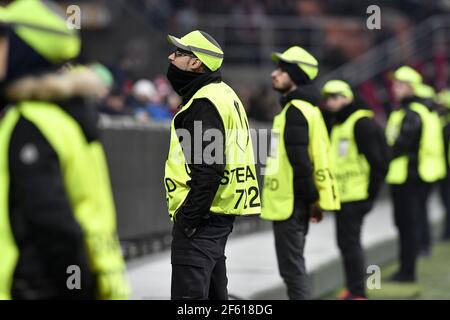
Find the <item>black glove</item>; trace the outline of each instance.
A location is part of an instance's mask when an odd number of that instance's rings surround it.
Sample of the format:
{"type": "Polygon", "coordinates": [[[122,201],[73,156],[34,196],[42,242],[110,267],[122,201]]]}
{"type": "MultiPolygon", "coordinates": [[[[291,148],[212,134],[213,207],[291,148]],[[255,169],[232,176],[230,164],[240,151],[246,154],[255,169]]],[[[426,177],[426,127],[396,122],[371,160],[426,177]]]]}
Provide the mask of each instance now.
{"type": "Polygon", "coordinates": [[[197,231],[197,226],[192,226],[185,220],[187,220],[183,214],[183,213],[180,209],[180,212],[176,213],[174,221],[175,223],[182,231],[186,236],[186,237],[191,238],[197,231]]]}

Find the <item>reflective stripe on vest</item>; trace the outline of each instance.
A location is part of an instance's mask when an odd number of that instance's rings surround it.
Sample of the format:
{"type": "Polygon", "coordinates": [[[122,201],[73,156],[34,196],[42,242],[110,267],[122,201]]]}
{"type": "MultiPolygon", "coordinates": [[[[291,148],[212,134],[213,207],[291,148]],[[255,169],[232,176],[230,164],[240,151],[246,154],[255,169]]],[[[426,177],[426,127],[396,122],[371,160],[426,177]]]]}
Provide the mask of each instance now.
{"type": "Polygon", "coordinates": [[[331,133],[331,144],[335,158],[336,174],[336,178],[338,183],[340,198],[342,203],[364,200],[368,198],[368,189],[370,178],[370,166],[366,158],[363,154],[359,153],[355,139],[354,131],[356,122],[360,119],[366,117],[373,117],[373,112],[368,110],[357,110],[347,118],[344,123],[333,126],[331,133]]]}
{"type": "MultiPolygon", "coordinates": [[[[98,142],[88,143],[79,124],[68,114],[58,106],[47,102],[23,102],[9,110],[0,124],[0,143],[3,151],[0,155],[0,168],[1,172],[0,189],[0,205],[4,206],[4,200],[8,195],[8,186],[9,182],[7,178],[9,169],[7,163],[8,152],[4,148],[9,145],[10,137],[19,116],[23,116],[35,126],[45,138],[57,155],[60,165],[66,193],[75,218],[83,230],[91,271],[98,274],[114,271],[126,270],[116,233],[116,221],[115,211],[106,163],[102,147],[98,142]]],[[[2,262],[0,266],[0,296],[8,294],[4,279],[12,276],[11,267],[15,268],[16,262],[11,254],[9,261],[5,261],[3,252],[11,246],[10,242],[5,243],[5,238],[1,231],[0,240],[0,250],[2,254],[2,262]]],[[[9,215],[9,208],[2,207],[0,214],[0,228],[6,228],[4,214],[9,215]]]]}
{"type": "MultiPolygon", "coordinates": [[[[443,178],[446,173],[444,144],[440,121],[437,113],[429,111],[428,107],[416,102],[410,103],[410,109],[415,112],[420,116],[422,127],[419,147],[418,160],[418,172],[421,179],[425,182],[431,183],[443,178]]],[[[408,156],[404,155],[391,160],[388,173],[385,180],[390,184],[401,184],[405,183],[408,177],[408,166],[409,160],[408,156]]],[[[401,109],[392,112],[388,120],[386,131],[386,136],[388,145],[393,146],[399,135],[405,114],[405,110],[401,109]]]]}
{"type": "MultiPolygon", "coordinates": [[[[442,129],[443,133],[444,132],[446,127],[450,124],[450,113],[446,113],[442,115],[441,114],[440,118],[442,129]]],[[[450,166],[450,140],[449,143],[447,146],[447,153],[446,158],[447,166],[450,166]]],[[[445,140],[444,138],[444,142],[445,144],[445,140]]],[[[448,175],[448,172],[447,173],[448,175]]]]}
{"type": "MultiPolygon", "coordinates": [[[[260,214],[261,208],[258,183],[255,166],[252,142],[250,137],[248,121],[245,110],[240,100],[233,90],[223,82],[208,84],[196,92],[177,114],[172,121],[169,153],[165,168],[165,183],[167,202],[169,214],[172,220],[184,202],[190,189],[187,183],[191,180],[189,166],[187,162],[174,124],[178,116],[189,108],[194,99],[206,98],[215,106],[222,120],[225,131],[225,166],[224,175],[214,198],[210,211],[219,214],[244,215],[260,214]]],[[[201,137],[187,137],[201,139],[201,137]]],[[[216,152],[217,155],[224,152],[216,152]]],[[[189,159],[195,163],[195,159],[189,159]]]]}
{"type": "Polygon", "coordinates": [[[331,149],[327,131],[320,109],[307,102],[300,100],[291,100],[274,119],[270,155],[267,160],[264,181],[262,219],[278,221],[286,220],[292,215],[295,201],[293,180],[294,176],[293,169],[287,155],[284,138],[284,134],[286,121],[286,113],[289,107],[296,108],[301,111],[307,120],[309,140],[308,151],[313,166],[314,174],[314,182],[319,194],[319,205],[325,210],[336,210],[340,209],[340,204],[331,149]]]}
{"type": "Polygon", "coordinates": [[[19,114],[16,109],[11,108],[0,121],[0,250],[1,254],[0,273],[0,300],[11,299],[11,290],[13,277],[19,254],[11,227],[8,203],[9,205],[9,161],[8,157],[9,143],[14,128],[19,118],[19,114]]]}

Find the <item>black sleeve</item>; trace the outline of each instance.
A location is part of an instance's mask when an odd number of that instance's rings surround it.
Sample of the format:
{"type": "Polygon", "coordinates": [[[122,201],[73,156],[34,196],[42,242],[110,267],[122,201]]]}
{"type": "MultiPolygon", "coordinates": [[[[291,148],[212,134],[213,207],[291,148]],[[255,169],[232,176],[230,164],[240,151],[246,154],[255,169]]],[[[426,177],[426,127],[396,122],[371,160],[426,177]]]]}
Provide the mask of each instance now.
{"type": "MultiPolygon", "coordinates": [[[[449,166],[449,161],[448,159],[450,143],[450,125],[448,122],[444,127],[443,132],[444,137],[444,141],[445,155],[447,169],[449,166]]],[[[449,175],[448,173],[447,177],[449,175]]]]}
{"type": "Polygon", "coordinates": [[[301,111],[294,107],[290,107],[286,113],[286,123],[284,135],[285,145],[288,158],[293,168],[294,174],[294,191],[296,199],[303,201],[307,204],[317,201],[319,197],[314,181],[313,174],[313,166],[308,151],[309,137],[307,121],[301,111]]]}
{"type": "Polygon", "coordinates": [[[333,126],[335,121],[335,117],[333,113],[329,111],[324,109],[325,110],[321,110],[322,115],[327,129],[328,133],[331,134],[331,130],[333,126]]]}
{"type": "Polygon", "coordinates": [[[391,157],[395,158],[418,150],[421,133],[422,126],[420,116],[415,112],[407,109],[400,131],[399,135],[395,143],[391,149],[391,157]]]}
{"type": "Polygon", "coordinates": [[[388,169],[389,159],[389,153],[388,148],[383,131],[376,123],[373,119],[365,117],[357,121],[355,125],[355,140],[357,145],[358,151],[364,155],[369,163],[371,170],[370,169],[369,196],[369,200],[375,200],[379,190],[383,182],[388,169]]]}
{"type": "Polygon", "coordinates": [[[49,143],[34,124],[21,117],[11,137],[9,151],[10,188],[9,197],[11,224],[20,249],[26,250],[20,253],[20,270],[24,269],[31,270],[39,262],[30,260],[34,254],[39,255],[40,260],[48,266],[49,276],[57,282],[59,286],[64,286],[66,281],[66,267],[75,264],[80,266],[83,274],[88,274],[87,263],[82,231],[75,219],[66,192],[58,156],[49,143]]]}
{"type": "Polygon", "coordinates": [[[99,140],[100,136],[99,130],[97,125],[99,116],[97,111],[91,102],[84,98],[73,98],[66,101],[60,102],[60,106],[70,115],[71,115],[80,126],[86,139],[88,143],[99,140]]]}
{"type": "Polygon", "coordinates": [[[184,203],[176,216],[177,222],[181,216],[184,225],[190,228],[195,228],[204,221],[209,218],[210,209],[224,172],[226,160],[225,157],[225,132],[222,120],[214,105],[208,99],[198,99],[193,102],[186,113],[181,120],[180,127],[189,131],[191,138],[190,145],[182,144],[187,161],[191,160],[189,166],[191,179],[189,182],[190,190],[184,203]],[[214,159],[204,159],[202,155],[209,155],[204,149],[213,142],[202,139],[201,143],[195,141],[195,131],[202,136],[204,132],[209,129],[215,129],[219,131],[223,137],[221,150],[216,150],[221,154],[213,154],[214,159]]]}

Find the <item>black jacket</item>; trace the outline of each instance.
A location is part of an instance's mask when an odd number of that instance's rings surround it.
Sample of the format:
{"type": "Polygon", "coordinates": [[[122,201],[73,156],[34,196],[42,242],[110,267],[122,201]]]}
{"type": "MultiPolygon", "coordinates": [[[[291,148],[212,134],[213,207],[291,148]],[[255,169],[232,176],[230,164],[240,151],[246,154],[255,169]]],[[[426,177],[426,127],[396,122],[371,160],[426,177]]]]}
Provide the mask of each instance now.
{"type": "MultiPolygon", "coordinates": [[[[368,192],[369,194],[369,200],[374,201],[383,182],[388,169],[389,159],[389,151],[382,128],[371,118],[365,117],[358,120],[355,124],[354,132],[355,140],[359,153],[363,154],[366,158],[370,166],[370,179],[368,192]]],[[[354,104],[350,104],[342,109],[333,116],[333,125],[337,124],[341,124],[347,120],[355,111],[362,109],[354,104]]]]}
{"type": "MultiPolygon", "coordinates": [[[[89,266],[83,231],[75,219],[69,199],[66,192],[58,156],[53,148],[36,126],[21,116],[12,133],[9,148],[9,170],[10,174],[9,209],[11,226],[20,254],[14,275],[12,293],[13,299],[70,299],[74,298],[95,299],[95,278],[89,266]],[[65,270],[71,265],[78,265],[81,271],[81,290],[68,290],[66,286],[68,275],[65,270]]],[[[98,139],[95,108],[81,99],[73,99],[58,104],[65,111],[80,125],[87,141],[91,142],[98,139]]]]}
{"type": "Polygon", "coordinates": [[[405,99],[401,102],[401,106],[405,111],[406,113],[402,123],[399,135],[395,143],[391,148],[391,159],[405,155],[409,157],[408,168],[408,180],[415,180],[419,179],[418,168],[418,154],[422,129],[422,123],[419,115],[409,107],[412,102],[417,102],[421,103],[421,100],[415,97],[405,99]]]}
{"type": "MultiPolygon", "coordinates": [[[[308,129],[308,123],[301,111],[294,107],[289,107],[286,113],[286,121],[284,134],[285,146],[288,157],[293,169],[294,175],[294,184],[295,206],[304,205],[308,205],[315,202],[319,199],[319,195],[315,185],[313,167],[308,151],[309,138],[308,129]]],[[[317,106],[318,99],[318,95],[314,87],[309,86],[306,88],[298,89],[280,98],[280,103],[283,108],[290,100],[303,100],[317,106]]]]}
{"type": "Polygon", "coordinates": [[[108,182],[108,175],[99,143],[95,97],[106,89],[94,72],[87,68],[78,72],[64,71],[34,74],[7,84],[8,90],[0,91],[0,100],[8,101],[14,110],[6,109],[6,116],[11,112],[18,112],[18,118],[6,142],[2,139],[1,143],[7,143],[7,162],[9,174],[8,211],[11,230],[19,255],[12,277],[11,294],[13,299],[85,299],[127,297],[123,274],[124,270],[120,258],[120,250],[115,229],[109,227],[97,229],[98,222],[114,220],[114,210],[108,182]],[[66,137],[79,147],[64,150],[68,157],[63,156],[53,139],[59,136],[66,137]],[[22,101],[44,101],[42,108],[30,109],[37,118],[26,113],[28,106],[20,107],[22,101]],[[58,118],[72,123],[75,127],[55,126],[51,115],[54,111],[58,118]],[[81,288],[70,290],[76,279],[79,273],[81,288]],[[66,184],[81,178],[81,185],[75,186],[66,184]],[[105,253],[112,263],[107,266],[103,264],[105,253]],[[42,131],[47,122],[51,132],[42,131]],[[94,193],[87,187],[87,183],[99,192],[94,193]],[[80,216],[80,208],[89,220],[80,216]],[[88,165],[89,158],[96,165],[88,165]],[[56,81],[59,85],[52,85],[56,81]]]}
{"type": "MultiPolygon", "coordinates": [[[[445,154],[447,160],[449,155],[450,139],[450,123],[449,119],[450,115],[450,111],[447,111],[446,114],[441,115],[441,119],[444,118],[444,126],[443,130],[444,142],[445,154]]],[[[446,162],[447,172],[449,172],[450,165],[449,161],[444,161],[446,162]]],[[[450,178],[450,174],[448,173],[446,177],[448,179],[450,178]]]]}
{"type": "MultiPolygon", "coordinates": [[[[206,164],[202,159],[203,151],[211,142],[209,141],[202,141],[200,150],[194,149],[194,139],[192,138],[189,144],[181,142],[186,159],[191,159],[189,166],[191,179],[189,183],[190,190],[185,201],[177,213],[175,218],[177,223],[181,225],[187,235],[195,234],[195,229],[206,222],[210,216],[210,209],[224,172],[226,160],[225,155],[225,144],[222,149],[223,151],[222,157],[217,157],[224,160],[220,163],[206,164]],[[193,161],[200,158],[202,161],[193,161]]],[[[189,108],[176,116],[174,125],[176,129],[187,129],[192,137],[194,137],[194,131],[201,132],[202,136],[205,131],[209,129],[218,129],[225,138],[225,130],[221,117],[216,108],[209,99],[195,99],[189,108]]],[[[210,83],[221,82],[221,76],[219,72],[213,72],[214,73],[199,74],[199,77],[190,83],[181,90],[183,104],[187,103],[196,92],[202,87],[210,83]]],[[[222,219],[225,223],[231,223],[235,218],[229,217],[222,219]]]]}

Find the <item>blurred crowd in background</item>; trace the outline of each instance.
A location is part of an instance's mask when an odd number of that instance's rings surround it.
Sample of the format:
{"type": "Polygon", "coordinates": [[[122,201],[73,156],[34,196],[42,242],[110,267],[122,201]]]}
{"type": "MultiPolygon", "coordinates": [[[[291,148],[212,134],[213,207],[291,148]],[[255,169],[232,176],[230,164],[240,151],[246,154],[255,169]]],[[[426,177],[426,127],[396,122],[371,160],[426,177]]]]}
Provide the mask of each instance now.
{"type": "MultiPolygon", "coordinates": [[[[125,80],[120,87],[116,85],[98,108],[101,113],[112,115],[133,116],[140,122],[157,122],[170,121],[177,111],[181,103],[180,97],[175,93],[164,75],[161,74],[152,79],[125,80]]],[[[244,85],[238,86],[238,93],[247,111],[250,120],[261,122],[271,122],[279,107],[277,96],[269,85],[261,85],[254,88],[244,85]]],[[[387,70],[376,78],[362,83],[356,92],[362,102],[371,107],[382,121],[386,119],[386,115],[396,106],[392,104],[394,100],[392,96],[392,70],[387,70]]],[[[418,62],[412,66],[424,76],[425,82],[437,91],[441,91],[449,85],[446,80],[440,81],[435,76],[435,70],[443,70],[449,67],[447,61],[437,58],[430,62],[418,62]]],[[[270,79],[270,74],[267,74],[267,79],[270,79]]]]}
{"type": "MultiPolygon", "coordinates": [[[[159,75],[152,79],[140,79],[134,82],[129,79],[125,80],[122,87],[114,86],[107,97],[103,100],[99,106],[100,113],[115,116],[132,116],[139,122],[165,122],[170,121],[177,111],[181,103],[181,98],[175,93],[164,75],[159,75]]],[[[278,103],[276,96],[269,86],[261,86],[255,90],[245,86],[241,86],[238,91],[241,99],[247,110],[249,118],[252,120],[262,122],[270,122],[277,111],[278,103]]]]}
{"type": "MultiPolygon", "coordinates": [[[[294,44],[302,45],[318,57],[321,67],[319,76],[339,67],[389,39],[398,38],[400,42],[408,37],[406,30],[431,16],[450,11],[450,0],[419,1],[415,0],[383,0],[383,29],[368,31],[365,24],[367,6],[371,5],[371,1],[319,0],[287,0],[283,1],[271,0],[206,1],[192,0],[134,0],[127,2],[127,10],[134,13],[136,20],[142,19],[161,38],[152,43],[138,38],[123,46],[121,55],[102,61],[113,74],[115,82],[110,94],[98,108],[104,114],[130,116],[141,122],[159,122],[169,121],[177,111],[180,100],[167,81],[164,73],[166,66],[162,63],[170,52],[161,55],[161,47],[156,51],[156,41],[161,41],[166,34],[180,35],[194,29],[203,27],[217,38],[227,53],[224,64],[225,72],[231,67],[255,68],[270,65],[271,61],[267,52],[262,53],[261,34],[267,21],[291,21],[300,23],[302,27],[285,29],[279,26],[271,36],[269,49],[279,49],[294,44]],[[226,25],[221,25],[220,18],[223,14],[227,16],[226,25]],[[308,28],[309,21],[315,21],[324,20],[308,28]],[[211,30],[215,19],[218,25],[211,30]],[[339,19],[345,17],[346,24],[339,19]]],[[[277,98],[270,86],[270,69],[264,79],[256,79],[253,84],[224,76],[237,90],[251,120],[270,123],[279,108],[277,98]]],[[[355,90],[375,111],[379,119],[383,120],[392,107],[390,69],[359,85],[355,90]]],[[[439,91],[448,86],[448,76],[445,72],[449,67],[445,52],[437,52],[430,57],[418,57],[408,63],[423,74],[425,81],[439,91]]],[[[86,38],[87,47],[93,46],[86,38]]]]}
{"type": "MultiPolygon", "coordinates": [[[[374,1],[318,0],[230,0],[212,1],[178,0],[161,1],[155,0],[138,0],[133,2],[139,9],[147,13],[148,20],[156,27],[161,29],[165,29],[175,25],[182,25],[195,24],[200,17],[206,14],[225,14],[234,17],[244,15],[248,16],[250,21],[260,19],[264,19],[269,16],[302,17],[328,15],[334,15],[347,16],[357,14],[365,14],[366,8],[374,1]]],[[[436,0],[427,1],[413,0],[384,0],[382,6],[388,6],[401,11],[415,20],[420,20],[437,13],[448,4],[444,1],[436,0]]]]}

